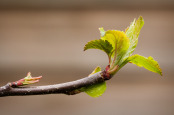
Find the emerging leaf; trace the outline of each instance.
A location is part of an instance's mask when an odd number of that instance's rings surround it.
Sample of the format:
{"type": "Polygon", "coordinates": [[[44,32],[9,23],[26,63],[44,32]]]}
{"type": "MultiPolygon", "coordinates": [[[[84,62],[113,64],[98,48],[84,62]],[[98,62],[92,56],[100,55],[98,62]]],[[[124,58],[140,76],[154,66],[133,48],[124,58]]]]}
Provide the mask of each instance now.
{"type": "Polygon", "coordinates": [[[130,62],[137,65],[137,66],[146,68],[148,70],[159,74],[162,75],[162,72],[159,65],[157,61],[156,61],[151,57],[146,58],[146,57],[141,56],[137,54],[132,56],[131,56],[128,58],[129,62],[130,62]]]}
{"type": "Polygon", "coordinates": [[[142,17],[141,16],[137,19],[139,20],[134,20],[131,24],[126,30],[125,33],[126,31],[126,35],[130,40],[130,46],[126,55],[126,57],[130,56],[132,54],[136,47],[138,42],[138,38],[140,31],[144,24],[144,21],[142,17]]]}
{"type": "Polygon", "coordinates": [[[35,83],[39,82],[39,81],[42,77],[43,76],[36,77],[32,77],[30,72],[28,72],[27,76],[24,78],[23,85],[26,85],[35,83]]]}
{"type": "MultiPolygon", "coordinates": [[[[107,83],[104,82],[100,83],[86,87],[82,89],[83,91],[92,97],[99,97],[100,96],[105,92],[106,88],[106,84],[107,83]]],[[[100,71],[101,71],[101,68],[100,67],[96,67],[94,71],[89,75],[91,75],[100,71]]]]}
{"type": "Polygon", "coordinates": [[[101,69],[98,65],[93,71],[90,75],[89,73],[89,76],[101,71],[101,69]]]}
{"type": "Polygon", "coordinates": [[[87,43],[84,48],[84,51],[88,49],[98,49],[103,51],[107,53],[108,57],[110,57],[112,53],[113,48],[111,44],[106,40],[98,39],[100,40],[93,40],[87,43]]]}
{"type": "Polygon", "coordinates": [[[102,28],[104,27],[100,28],[99,27],[101,37],[104,37],[106,31],[102,28]]]}
{"type": "Polygon", "coordinates": [[[43,76],[36,77],[32,77],[30,72],[28,72],[27,76],[24,78],[17,81],[11,83],[11,84],[13,87],[17,87],[25,85],[33,84],[39,82],[39,81],[42,77],[43,76]]]}
{"type": "MultiPolygon", "coordinates": [[[[106,31],[104,36],[102,37],[101,35],[101,39],[103,40],[107,40],[110,44],[112,44],[113,49],[114,51],[112,55],[113,58],[115,56],[116,59],[114,63],[114,65],[115,65],[119,64],[118,65],[122,63],[124,59],[124,55],[125,55],[129,47],[130,43],[128,38],[124,32],[115,30],[110,30],[106,31]]],[[[101,30],[100,31],[101,33],[101,30]]]]}

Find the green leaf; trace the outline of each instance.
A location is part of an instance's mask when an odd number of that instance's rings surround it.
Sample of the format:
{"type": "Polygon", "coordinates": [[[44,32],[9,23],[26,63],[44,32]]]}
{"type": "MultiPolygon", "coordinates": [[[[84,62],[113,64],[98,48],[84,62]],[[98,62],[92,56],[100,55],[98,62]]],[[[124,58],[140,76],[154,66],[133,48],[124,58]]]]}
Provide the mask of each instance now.
{"type": "Polygon", "coordinates": [[[109,57],[111,56],[113,49],[112,45],[106,40],[98,39],[100,40],[93,40],[87,43],[84,48],[84,51],[88,49],[98,49],[103,51],[106,52],[109,57]]]}
{"type": "Polygon", "coordinates": [[[135,49],[137,45],[138,41],[138,39],[140,31],[144,24],[144,21],[142,17],[140,16],[137,21],[135,18],[134,21],[131,23],[130,28],[129,26],[127,30],[126,28],[126,35],[130,40],[130,46],[127,53],[125,57],[127,57],[131,55],[135,49]]]}
{"type": "MultiPolygon", "coordinates": [[[[114,57],[115,55],[116,59],[115,64],[113,65],[117,65],[118,63],[118,65],[122,63],[124,59],[124,55],[125,55],[130,45],[129,39],[128,38],[124,32],[123,31],[113,30],[110,30],[106,31],[104,36],[102,37],[101,35],[101,39],[103,40],[107,40],[111,45],[112,43],[112,45],[114,52],[112,53],[112,57],[114,57]],[[115,54],[116,51],[116,56],[115,54]]],[[[101,33],[101,30],[100,31],[101,33]]]]}
{"type": "Polygon", "coordinates": [[[88,86],[89,87],[85,88],[85,91],[89,96],[94,97],[99,97],[100,96],[105,92],[106,88],[106,82],[101,82],[103,83],[94,84],[96,85],[88,86]]]}
{"type": "MultiPolygon", "coordinates": [[[[99,97],[100,96],[105,92],[106,88],[106,83],[104,82],[96,84],[83,88],[82,90],[90,96],[93,97],[99,97]]],[[[89,75],[91,75],[100,71],[102,70],[100,69],[102,68],[99,67],[95,68],[95,70],[89,75]]]]}
{"type": "Polygon", "coordinates": [[[132,56],[131,56],[128,58],[129,62],[130,62],[137,65],[137,66],[146,68],[148,70],[159,74],[162,75],[162,72],[159,65],[157,61],[156,61],[151,57],[146,58],[146,57],[141,56],[137,54],[132,56]]]}

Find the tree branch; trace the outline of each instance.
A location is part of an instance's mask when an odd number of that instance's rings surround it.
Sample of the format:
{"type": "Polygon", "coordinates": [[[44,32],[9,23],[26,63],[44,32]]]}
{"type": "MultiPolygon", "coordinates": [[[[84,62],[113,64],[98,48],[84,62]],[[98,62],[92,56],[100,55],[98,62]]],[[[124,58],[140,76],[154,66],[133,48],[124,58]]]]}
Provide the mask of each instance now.
{"type": "Polygon", "coordinates": [[[73,95],[82,92],[81,88],[96,84],[102,82],[106,80],[108,80],[108,76],[104,75],[107,73],[105,71],[101,71],[89,76],[75,81],[58,84],[52,85],[41,86],[29,87],[18,87],[14,86],[14,82],[6,84],[5,86],[0,87],[0,97],[9,96],[20,96],[33,95],[37,95],[54,94],[62,94],[73,95]]]}

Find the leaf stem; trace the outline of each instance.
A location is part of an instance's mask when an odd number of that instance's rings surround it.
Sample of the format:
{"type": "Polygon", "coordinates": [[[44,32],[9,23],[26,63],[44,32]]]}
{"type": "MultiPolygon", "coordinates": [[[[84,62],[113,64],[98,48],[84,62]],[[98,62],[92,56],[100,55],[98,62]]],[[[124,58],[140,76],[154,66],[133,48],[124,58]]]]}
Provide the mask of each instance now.
{"type": "Polygon", "coordinates": [[[110,65],[111,61],[111,56],[108,55],[109,63],[110,65]]]}
{"type": "Polygon", "coordinates": [[[119,65],[115,65],[117,66],[113,66],[115,67],[107,72],[111,75],[115,74],[119,67],[119,65]]]}

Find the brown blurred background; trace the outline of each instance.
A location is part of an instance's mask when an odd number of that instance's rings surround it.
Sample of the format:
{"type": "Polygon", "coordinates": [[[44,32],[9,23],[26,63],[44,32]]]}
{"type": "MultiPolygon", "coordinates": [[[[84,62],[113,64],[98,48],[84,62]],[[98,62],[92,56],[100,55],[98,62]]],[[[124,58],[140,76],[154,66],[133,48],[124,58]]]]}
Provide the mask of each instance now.
{"type": "Polygon", "coordinates": [[[96,98],[90,97],[84,93],[75,96],[57,95],[34,96],[16,97],[8,97],[0,98],[0,115],[8,115],[12,114],[17,115],[29,115],[33,114],[40,115],[119,115],[174,115],[174,73],[173,69],[174,65],[173,57],[174,43],[173,35],[174,21],[174,0],[126,0],[86,0],[82,1],[76,0],[6,0],[0,0],[0,85],[2,86],[8,82],[17,80],[24,77],[30,71],[33,76],[43,76],[42,80],[37,85],[41,85],[54,84],[79,79],[88,75],[96,66],[100,66],[104,69],[108,62],[107,57],[104,53],[98,50],[91,50],[83,52],[84,45],[89,41],[95,39],[99,39],[99,34],[98,28],[103,26],[105,30],[112,29],[124,30],[134,18],[138,18],[140,15],[144,17],[145,24],[140,34],[138,45],[135,52],[147,57],[151,56],[159,62],[164,74],[162,77],[157,74],[148,71],[131,64],[127,64],[114,78],[107,82],[107,89],[103,96],[96,98]]]}

